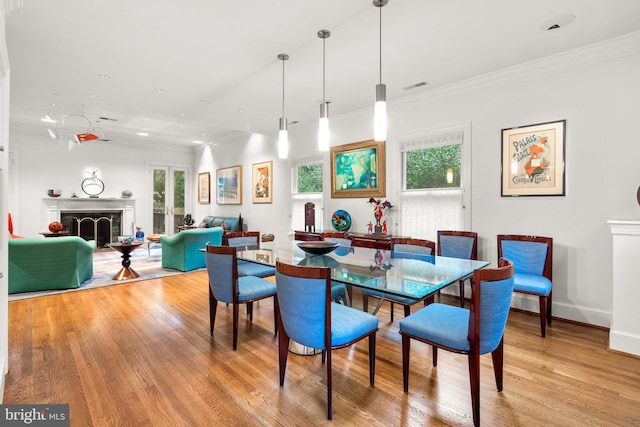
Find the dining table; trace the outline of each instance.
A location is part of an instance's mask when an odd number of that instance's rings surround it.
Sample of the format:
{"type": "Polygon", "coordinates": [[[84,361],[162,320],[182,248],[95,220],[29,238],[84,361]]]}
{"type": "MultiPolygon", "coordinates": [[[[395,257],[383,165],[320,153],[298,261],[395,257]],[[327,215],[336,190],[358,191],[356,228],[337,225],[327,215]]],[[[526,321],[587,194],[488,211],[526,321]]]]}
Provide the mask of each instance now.
{"type": "Polygon", "coordinates": [[[472,275],[475,270],[486,267],[490,262],[479,260],[473,260],[350,246],[339,246],[328,254],[316,255],[308,253],[299,248],[297,240],[290,243],[270,249],[258,249],[240,250],[236,253],[238,259],[275,267],[276,259],[288,264],[317,267],[326,267],[331,269],[331,277],[333,281],[380,292],[382,296],[373,312],[375,314],[382,304],[385,295],[394,295],[432,302],[435,294],[451,284],[456,283],[462,278],[472,275]]]}

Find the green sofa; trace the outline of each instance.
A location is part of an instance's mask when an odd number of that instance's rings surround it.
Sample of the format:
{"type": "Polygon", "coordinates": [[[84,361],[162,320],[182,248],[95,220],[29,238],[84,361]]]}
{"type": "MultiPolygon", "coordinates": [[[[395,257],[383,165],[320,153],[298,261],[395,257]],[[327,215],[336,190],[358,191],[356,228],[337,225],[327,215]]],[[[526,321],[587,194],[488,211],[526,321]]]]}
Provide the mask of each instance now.
{"type": "Polygon", "coordinates": [[[10,239],[8,243],[8,284],[9,294],[34,291],[77,288],[82,282],[93,277],[93,256],[96,246],[95,240],[88,241],[76,236],[64,236],[52,238],[28,238],[10,239]]]}
{"type": "Polygon", "coordinates": [[[183,230],[173,236],[161,236],[162,250],[162,267],[179,270],[183,272],[205,267],[205,256],[204,252],[199,250],[205,248],[207,241],[213,245],[221,246],[222,242],[223,229],[220,227],[214,227],[210,228],[200,228],[183,230]]]}

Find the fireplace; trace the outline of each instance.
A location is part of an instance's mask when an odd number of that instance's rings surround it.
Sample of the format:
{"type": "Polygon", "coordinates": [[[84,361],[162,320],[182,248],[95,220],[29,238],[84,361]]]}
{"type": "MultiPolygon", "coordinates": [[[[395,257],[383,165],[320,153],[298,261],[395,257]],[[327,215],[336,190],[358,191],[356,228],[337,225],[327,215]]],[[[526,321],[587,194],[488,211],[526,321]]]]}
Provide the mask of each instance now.
{"type": "Polygon", "coordinates": [[[123,213],[119,210],[103,210],[99,211],[60,211],[60,221],[63,225],[63,230],[68,230],[70,235],[78,236],[86,240],[95,240],[97,248],[104,248],[107,244],[112,243],[117,241],[117,237],[121,235],[123,213]]]}

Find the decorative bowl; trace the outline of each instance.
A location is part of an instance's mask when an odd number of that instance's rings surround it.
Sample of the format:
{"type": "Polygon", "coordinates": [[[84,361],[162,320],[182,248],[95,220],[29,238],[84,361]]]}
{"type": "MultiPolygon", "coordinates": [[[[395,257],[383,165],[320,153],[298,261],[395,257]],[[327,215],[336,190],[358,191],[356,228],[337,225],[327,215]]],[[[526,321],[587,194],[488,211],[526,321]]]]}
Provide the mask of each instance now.
{"type": "Polygon", "coordinates": [[[63,230],[63,225],[62,223],[58,221],[53,221],[55,222],[51,222],[48,226],[50,232],[54,233],[58,233],[63,230]]]}
{"type": "Polygon", "coordinates": [[[300,249],[309,254],[316,255],[323,255],[329,253],[333,251],[341,245],[337,242],[315,241],[310,241],[306,242],[301,242],[297,244],[300,249]]]}
{"type": "Polygon", "coordinates": [[[348,231],[351,225],[351,219],[350,215],[347,211],[343,210],[336,210],[333,214],[331,219],[332,225],[335,230],[340,232],[344,232],[348,231]]]}

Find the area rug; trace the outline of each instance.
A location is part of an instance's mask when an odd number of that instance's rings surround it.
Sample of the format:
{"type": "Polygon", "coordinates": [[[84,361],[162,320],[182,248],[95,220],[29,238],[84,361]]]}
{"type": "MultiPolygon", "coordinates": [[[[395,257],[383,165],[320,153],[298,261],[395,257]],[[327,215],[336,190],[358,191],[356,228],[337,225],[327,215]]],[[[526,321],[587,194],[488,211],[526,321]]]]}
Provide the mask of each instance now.
{"type": "Polygon", "coordinates": [[[93,264],[94,270],[92,278],[87,280],[81,284],[79,288],[59,290],[38,291],[13,294],[9,295],[9,301],[55,294],[82,290],[131,282],[136,281],[145,280],[182,274],[182,272],[171,269],[162,268],[161,261],[162,252],[161,245],[152,245],[148,250],[146,244],[131,253],[131,268],[139,274],[138,278],[126,280],[113,280],[114,275],[119,271],[122,266],[122,258],[119,252],[112,250],[99,251],[94,253],[93,258],[93,264]]]}

